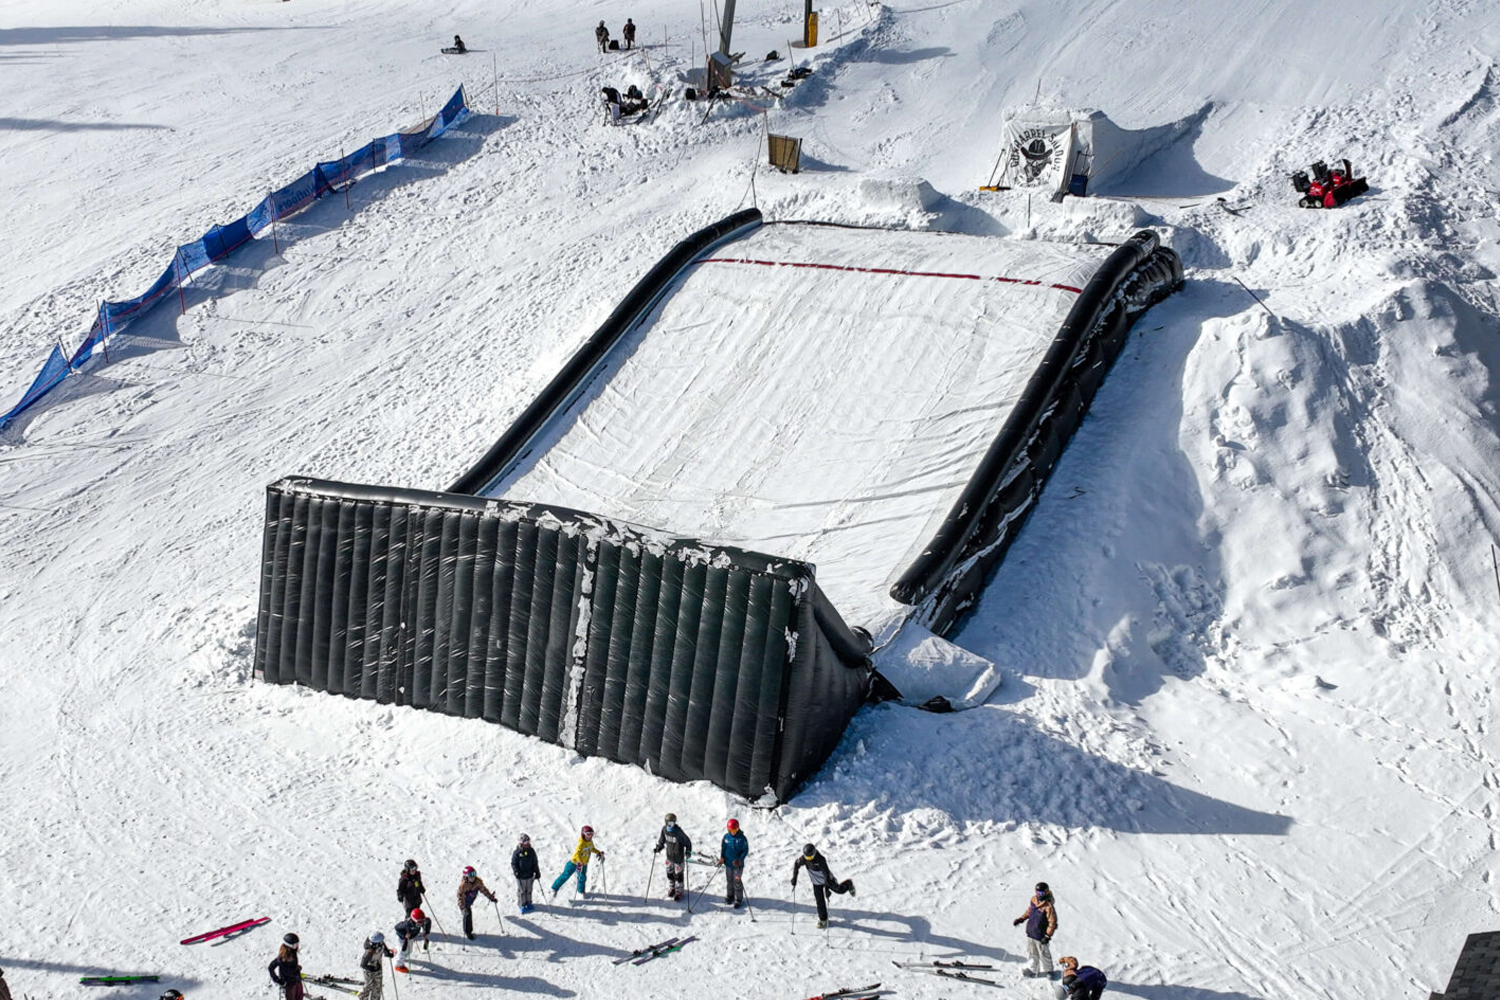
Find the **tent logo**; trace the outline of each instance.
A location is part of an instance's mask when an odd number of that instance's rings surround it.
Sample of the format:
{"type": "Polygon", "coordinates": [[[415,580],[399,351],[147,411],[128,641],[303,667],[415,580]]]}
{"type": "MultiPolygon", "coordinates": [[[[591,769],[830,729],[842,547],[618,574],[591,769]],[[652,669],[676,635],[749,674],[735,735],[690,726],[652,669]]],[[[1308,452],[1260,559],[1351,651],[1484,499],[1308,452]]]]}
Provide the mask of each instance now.
{"type": "Polygon", "coordinates": [[[1060,155],[1059,140],[1067,131],[1066,127],[1059,131],[1056,127],[1033,126],[1023,130],[1016,135],[1011,147],[1009,171],[1018,185],[1036,184],[1050,171],[1060,155]]]}

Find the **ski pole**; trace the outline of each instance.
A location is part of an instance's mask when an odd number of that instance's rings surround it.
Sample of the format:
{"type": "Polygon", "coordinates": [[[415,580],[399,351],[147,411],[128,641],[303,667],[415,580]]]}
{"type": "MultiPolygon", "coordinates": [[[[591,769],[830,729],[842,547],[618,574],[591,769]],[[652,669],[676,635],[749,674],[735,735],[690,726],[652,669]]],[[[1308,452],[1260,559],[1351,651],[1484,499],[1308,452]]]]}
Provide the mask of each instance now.
{"type": "Polygon", "coordinates": [[[698,897],[690,902],[687,912],[692,912],[697,902],[701,902],[703,896],[711,885],[714,879],[722,868],[716,868],[715,872],[711,874],[708,880],[700,891],[698,897]]]}
{"type": "Polygon", "coordinates": [[[655,862],[654,855],[648,859],[649,868],[648,869],[648,880],[645,892],[643,896],[643,904],[649,900],[649,894],[652,880],[654,876],[654,872],[655,862]]]}
{"type": "Polygon", "coordinates": [[[789,908],[791,912],[791,933],[795,935],[795,924],[797,913],[795,905],[795,891],[796,883],[792,882],[789,888],[789,908]]]}
{"type": "Polygon", "coordinates": [[[399,989],[397,988],[393,964],[389,955],[387,955],[386,958],[388,966],[391,970],[392,982],[392,988],[394,1000],[399,1000],[399,989]]]}
{"type": "Polygon", "coordinates": [[[435,921],[440,932],[446,936],[446,932],[436,914],[433,910],[427,909],[428,903],[425,897],[425,892],[421,896],[424,909],[424,915],[431,914],[432,919],[435,921]]]}
{"type": "Polygon", "coordinates": [[[499,923],[501,935],[506,935],[507,931],[503,917],[499,912],[497,900],[492,899],[491,901],[497,915],[497,919],[499,923]]]}

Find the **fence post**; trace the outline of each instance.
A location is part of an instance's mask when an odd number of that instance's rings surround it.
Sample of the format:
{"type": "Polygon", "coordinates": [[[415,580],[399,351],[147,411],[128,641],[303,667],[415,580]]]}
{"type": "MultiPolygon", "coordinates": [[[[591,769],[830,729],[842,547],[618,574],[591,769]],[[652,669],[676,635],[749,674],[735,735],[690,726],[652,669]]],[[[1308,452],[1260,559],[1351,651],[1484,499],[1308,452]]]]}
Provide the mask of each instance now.
{"type": "Polygon", "coordinates": [[[104,301],[101,300],[99,315],[101,330],[100,346],[101,346],[106,364],[109,364],[109,358],[107,344],[109,330],[109,326],[104,301]]]}
{"type": "Polygon", "coordinates": [[[279,255],[279,239],[276,226],[276,208],[274,200],[274,192],[271,192],[268,196],[267,202],[273,231],[273,244],[276,254],[279,255]]]}

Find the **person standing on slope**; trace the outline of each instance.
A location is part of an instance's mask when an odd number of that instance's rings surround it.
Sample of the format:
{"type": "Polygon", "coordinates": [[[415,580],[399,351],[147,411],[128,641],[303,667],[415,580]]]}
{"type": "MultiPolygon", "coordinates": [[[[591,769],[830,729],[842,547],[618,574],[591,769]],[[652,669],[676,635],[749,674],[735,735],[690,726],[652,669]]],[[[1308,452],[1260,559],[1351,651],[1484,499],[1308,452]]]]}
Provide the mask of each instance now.
{"type": "Polygon", "coordinates": [[[300,941],[296,933],[286,933],[277,954],[268,967],[269,974],[273,982],[282,989],[285,1000],[304,1000],[304,995],[299,958],[300,941]]]}
{"type": "Polygon", "coordinates": [[[517,903],[521,914],[527,914],[533,911],[532,893],[535,884],[541,877],[539,862],[528,835],[523,832],[512,855],[511,862],[513,874],[517,881],[517,903]]]}
{"type": "Polygon", "coordinates": [[[497,902],[497,897],[485,885],[472,866],[467,866],[464,871],[457,893],[458,904],[462,914],[464,934],[470,940],[474,940],[472,910],[472,905],[481,893],[492,902],[497,902]]]}
{"type": "Polygon", "coordinates": [[[748,842],[737,819],[732,818],[726,823],[727,831],[721,842],[719,864],[725,868],[726,876],[726,903],[732,903],[734,908],[741,908],[744,902],[744,891],[742,879],[745,861],[749,852],[748,842]]]}
{"type": "Polygon", "coordinates": [[[560,888],[576,870],[577,876],[576,884],[579,895],[584,898],[588,898],[587,887],[587,868],[592,856],[597,855],[602,863],[606,860],[604,852],[596,847],[593,842],[593,827],[585,825],[582,829],[577,847],[561,873],[551,886],[551,892],[554,897],[560,888]]]}
{"type": "Polygon", "coordinates": [[[1102,993],[1108,982],[1104,972],[1092,966],[1080,966],[1076,957],[1065,956],[1058,961],[1063,968],[1061,985],[1065,996],[1073,1000],[1099,1000],[1102,993]]]}
{"type": "Polygon", "coordinates": [[[394,929],[397,934],[400,945],[400,951],[394,966],[397,972],[409,972],[408,961],[412,947],[418,937],[422,938],[424,951],[429,950],[428,930],[430,923],[420,908],[416,908],[403,920],[395,925],[394,929]]]}
{"type": "Polygon", "coordinates": [[[686,859],[693,854],[692,839],[678,826],[675,814],[667,813],[653,853],[666,852],[665,864],[668,883],[667,898],[679,902],[684,896],[685,866],[686,859]]]}
{"type": "Polygon", "coordinates": [[[383,933],[377,931],[365,940],[360,966],[364,974],[364,986],[358,995],[361,1000],[382,1000],[383,992],[383,961],[394,954],[384,943],[383,933]]]}
{"type": "Polygon", "coordinates": [[[407,859],[398,880],[397,895],[408,917],[413,911],[421,906],[424,900],[425,888],[417,862],[413,859],[407,859]]]}
{"type": "Polygon", "coordinates": [[[791,884],[795,890],[800,870],[806,866],[811,882],[818,915],[818,928],[826,928],[828,923],[827,898],[828,893],[857,895],[852,880],[839,881],[834,877],[826,860],[817,850],[814,844],[809,843],[804,846],[802,853],[794,863],[791,884]]]}
{"type": "Polygon", "coordinates": [[[608,51],[609,32],[603,20],[601,20],[595,30],[595,37],[601,53],[608,51]]]}
{"type": "Polygon", "coordinates": [[[632,49],[636,34],[636,27],[631,19],[629,17],[622,29],[623,39],[627,50],[632,49]]]}
{"type": "Polygon", "coordinates": [[[1026,912],[1012,922],[1014,926],[1025,923],[1030,966],[1022,971],[1026,977],[1049,976],[1054,972],[1049,943],[1057,928],[1057,918],[1055,901],[1046,882],[1038,882],[1026,912]]]}

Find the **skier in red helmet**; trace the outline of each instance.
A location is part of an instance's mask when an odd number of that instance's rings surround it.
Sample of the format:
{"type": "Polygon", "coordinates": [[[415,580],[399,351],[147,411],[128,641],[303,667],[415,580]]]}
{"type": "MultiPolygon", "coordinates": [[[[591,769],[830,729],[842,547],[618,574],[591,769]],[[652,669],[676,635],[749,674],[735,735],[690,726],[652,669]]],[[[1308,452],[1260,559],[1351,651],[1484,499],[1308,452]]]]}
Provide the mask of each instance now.
{"type": "Polygon", "coordinates": [[[745,860],[749,852],[748,842],[737,819],[731,818],[726,825],[727,832],[722,839],[719,863],[724,867],[726,874],[726,893],[725,902],[737,909],[744,905],[743,873],[745,860]]]}

